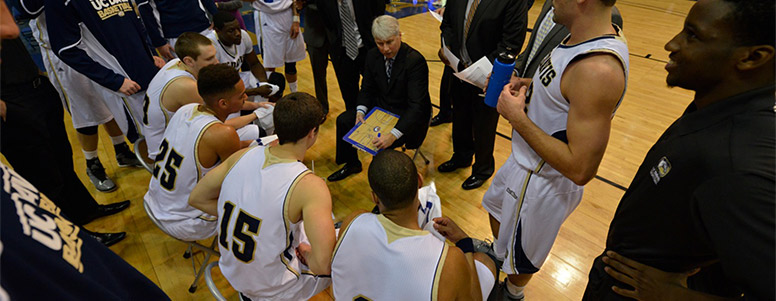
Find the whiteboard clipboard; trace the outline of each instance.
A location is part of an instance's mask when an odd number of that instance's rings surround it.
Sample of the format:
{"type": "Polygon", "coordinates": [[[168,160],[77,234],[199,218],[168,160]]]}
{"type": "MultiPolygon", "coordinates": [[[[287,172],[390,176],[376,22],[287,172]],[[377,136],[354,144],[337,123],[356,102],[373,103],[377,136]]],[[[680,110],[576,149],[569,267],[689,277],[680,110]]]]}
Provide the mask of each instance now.
{"type": "Polygon", "coordinates": [[[375,147],[371,142],[380,135],[388,135],[398,122],[399,116],[388,111],[378,107],[374,107],[365,117],[365,122],[357,124],[343,137],[343,140],[351,144],[355,147],[372,155],[376,155],[380,150],[375,147]]]}

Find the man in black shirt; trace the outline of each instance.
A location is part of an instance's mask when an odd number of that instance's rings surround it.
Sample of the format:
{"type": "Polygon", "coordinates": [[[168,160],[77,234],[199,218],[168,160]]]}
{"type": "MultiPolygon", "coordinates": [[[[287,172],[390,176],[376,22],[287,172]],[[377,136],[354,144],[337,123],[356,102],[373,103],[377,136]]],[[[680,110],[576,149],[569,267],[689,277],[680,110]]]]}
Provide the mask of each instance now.
{"type": "Polygon", "coordinates": [[[689,12],[682,31],[664,46],[669,52],[667,84],[695,91],[695,98],[682,116],[669,127],[648,153],[618,207],[610,227],[605,253],[595,260],[584,297],[588,300],[614,300],[630,298],[645,300],[682,300],[713,297],[686,287],[687,276],[712,265],[722,269],[718,279],[728,279],[727,286],[734,289],[729,297],[774,300],[774,239],[776,223],[774,216],[776,194],[775,189],[776,142],[774,126],[774,2],[770,0],[699,0],[689,12]]]}
{"type": "MultiPolygon", "coordinates": [[[[3,39],[0,53],[0,151],[16,171],[38,188],[51,199],[75,225],[84,225],[97,218],[117,213],[129,207],[129,200],[107,205],[99,205],[80,181],[73,169],[72,150],[63,125],[63,109],[56,91],[48,80],[39,74],[39,70],[30,56],[19,37],[12,39],[3,39]]],[[[124,238],[125,233],[89,233],[99,241],[110,246],[124,238]]],[[[7,20],[13,20],[2,1],[2,8],[7,12],[0,17],[7,20]]]]}

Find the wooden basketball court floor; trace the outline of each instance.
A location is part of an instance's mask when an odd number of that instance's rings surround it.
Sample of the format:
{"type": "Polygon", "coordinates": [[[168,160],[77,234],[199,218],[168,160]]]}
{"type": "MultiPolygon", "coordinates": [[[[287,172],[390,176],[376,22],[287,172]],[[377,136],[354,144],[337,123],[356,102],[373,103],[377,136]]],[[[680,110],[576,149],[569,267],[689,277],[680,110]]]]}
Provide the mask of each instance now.
{"type": "MultiPolygon", "coordinates": [[[[564,224],[547,260],[526,289],[526,297],[531,300],[577,300],[581,298],[593,259],[602,252],[610,222],[617,205],[647,151],[663,131],[681,114],[692,98],[692,93],[678,88],[668,88],[665,83],[666,72],[663,68],[668,59],[663,45],[681,30],[684,18],[694,2],[683,0],[622,0],[616,2],[624,20],[624,30],[630,50],[630,73],[626,96],[613,120],[610,140],[596,179],[587,184],[582,202],[564,224]]],[[[203,279],[193,295],[186,290],[194,278],[190,262],[182,257],[186,245],[162,233],[145,214],[142,201],[151,175],[142,168],[117,168],[109,137],[100,129],[100,156],[108,174],[120,186],[117,191],[106,193],[96,191],[86,175],[84,159],[68,116],[65,122],[73,149],[76,172],[95,198],[102,204],[125,200],[132,200],[130,208],[122,213],[92,222],[87,228],[97,231],[109,232],[126,231],[128,238],[110,248],[161,287],[174,300],[212,300],[203,279]]],[[[416,162],[427,183],[435,182],[442,201],[443,213],[454,219],[473,237],[481,239],[491,238],[487,214],[479,203],[490,182],[477,190],[465,191],[459,186],[470,173],[468,168],[447,174],[439,174],[434,168],[452,156],[451,125],[446,124],[431,128],[421,149],[432,162],[427,167],[419,158],[416,162]]],[[[439,23],[426,12],[399,19],[404,41],[419,51],[427,58],[430,72],[429,89],[433,104],[438,104],[439,84],[443,67],[436,55],[439,45],[439,23]]],[[[333,68],[328,66],[328,82],[331,111],[328,119],[321,129],[318,141],[309,152],[304,163],[315,168],[313,173],[324,178],[340,167],[335,164],[335,117],[344,110],[333,68]]],[[[367,176],[366,171],[345,180],[328,184],[334,203],[334,214],[339,221],[355,209],[371,209],[367,176]]],[[[501,166],[510,154],[511,126],[502,118],[499,122],[495,148],[496,167],[501,166]]],[[[299,63],[299,90],[314,94],[309,59],[299,63]]],[[[238,300],[235,292],[215,267],[213,275],[222,293],[231,300],[238,300]]],[[[529,29],[533,25],[544,1],[537,0],[529,12],[529,29]]],[[[418,4],[395,2],[386,6],[388,12],[395,12],[409,6],[427,6],[422,2],[418,4]]],[[[316,296],[313,300],[332,300],[330,288],[316,296]]],[[[367,154],[360,154],[364,166],[368,166],[370,159],[367,154]]]]}

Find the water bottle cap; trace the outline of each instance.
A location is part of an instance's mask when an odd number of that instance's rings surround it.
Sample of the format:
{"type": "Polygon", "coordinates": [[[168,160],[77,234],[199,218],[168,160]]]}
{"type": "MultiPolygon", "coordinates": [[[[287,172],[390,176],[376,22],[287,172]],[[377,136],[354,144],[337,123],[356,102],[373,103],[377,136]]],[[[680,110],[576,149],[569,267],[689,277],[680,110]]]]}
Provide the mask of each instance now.
{"type": "Polygon", "coordinates": [[[506,64],[510,64],[514,62],[516,59],[516,55],[510,52],[506,51],[500,53],[498,59],[501,62],[506,64]]]}

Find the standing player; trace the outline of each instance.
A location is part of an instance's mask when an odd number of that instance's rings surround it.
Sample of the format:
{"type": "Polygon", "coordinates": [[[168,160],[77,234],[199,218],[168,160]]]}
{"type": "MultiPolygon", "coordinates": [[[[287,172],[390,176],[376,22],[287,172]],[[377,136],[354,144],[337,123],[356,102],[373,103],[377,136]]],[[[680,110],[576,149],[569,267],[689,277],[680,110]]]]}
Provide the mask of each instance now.
{"type": "Polygon", "coordinates": [[[523,288],[544,263],[562,223],[581,201],[583,186],[595,176],[607,145],[612,117],[624,95],[628,71],[628,49],[620,30],[611,24],[611,13],[615,0],[593,0],[583,2],[555,1],[555,21],[569,28],[570,36],[543,60],[532,80],[515,78],[502,90],[497,109],[513,126],[512,153],[500,170],[483,198],[482,205],[490,214],[491,228],[496,239],[495,252],[497,257],[506,259],[501,268],[509,275],[505,290],[499,290],[510,298],[519,299],[523,297],[523,288]]]}
{"type": "Polygon", "coordinates": [[[335,300],[412,300],[430,296],[432,300],[486,300],[495,283],[497,268],[491,259],[483,253],[473,253],[473,242],[450,218],[435,218],[434,228],[457,245],[459,248],[451,248],[428,231],[422,230],[418,222],[418,188],[423,182],[412,160],[406,154],[393,150],[384,150],[374,157],[368,171],[369,183],[372,190],[372,199],[379,209],[380,214],[356,212],[345,219],[332,260],[332,281],[335,300]],[[379,270],[381,277],[364,277],[379,270]]]}
{"type": "Polygon", "coordinates": [[[143,112],[143,103],[144,91],[155,74],[164,63],[161,58],[152,56],[151,50],[146,43],[147,37],[145,29],[135,13],[130,0],[100,1],[74,0],[65,1],[57,0],[44,0],[47,22],[47,28],[52,48],[57,56],[65,63],[105,88],[101,92],[120,96],[130,116],[127,136],[133,144],[139,137],[138,133],[143,112]]]}
{"type": "Polygon", "coordinates": [[[324,117],[320,104],[314,97],[305,93],[291,93],[276,103],[274,118],[279,144],[266,147],[260,146],[238,152],[206,175],[191,192],[189,204],[219,218],[219,245],[221,257],[218,262],[222,272],[229,282],[245,299],[260,300],[290,300],[309,299],[330,285],[329,278],[315,276],[329,274],[332,254],[335,242],[335,232],[331,215],[332,203],[330,194],[324,181],[310,172],[302,162],[306,152],[316,141],[320,125],[324,117]]]}
{"type": "Polygon", "coordinates": [[[208,238],[216,233],[215,217],[207,214],[188,205],[187,200],[196,183],[210,170],[242,147],[235,129],[222,123],[229,114],[239,111],[246,98],[244,86],[236,71],[228,65],[213,65],[200,69],[197,85],[197,89],[205,104],[193,103],[185,105],[178,110],[172,118],[163,137],[154,165],[153,176],[149,183],[149,189],[144,198],[153,213],[161,223],[166,232],[181,240],[192,241],[208,238]]]}
{"type": "Polygon", "coordinates": [[[172,59],[174,54],[172,46],[174,46],[178,37],[185,32],[198,32],[204,35],[212,31],[211,24],[208,14],[215,15],[218,11],[216,4],[211,0],[136,0],[137,6],[143,21],[148,30],[148,34],[153,44],[162,56],[168,59],[172,59]]]}
{"type": "MultiPolygon", "coordinates": [[[[119,167],[132,166],[141,166],[125,142],[124,135],[114,116],[120,119],[126,130],[127,121],[122,104],[121,98],[116,95],[104,93],[99,93],[103,88],[85,76],[77,72],[52,53],[48,34],[46,18],[43,12],[44,7],[43,0],[20,0],[16,7],[23,17],[32,18],[29,23],[35,39],[39,44],[43,58],[43,63],[52,84],[59,94],[64,106],[68,110],[86,161],[86,173],[90,180],[98,191],[106,192],[115,190],[118,186],[106,175],[105,170],[98,157],[98,139],[97,130],[98,125],[103,124],[113,143],[117,163],[119,167]]],[[[85,32],[89,30],[82,28],[85,32]]]]}
{"type": "Polygon", "coordinates": [[[305,46],[303,38],[300,34],[300,19],[297,5],[295,0],[279,0],[275,1],[259,0],[253,0],[253,6],[258,12],[253,13],[257,16],[256,23],[256,33],[261,33],[262,39],[262,55],[265,67],[270,71],[275,71],[276,68],[284,66],[284,72],[291,92],[297,92],[297,75],[296,62],[303,60],[305,56],[305,46]]]}

